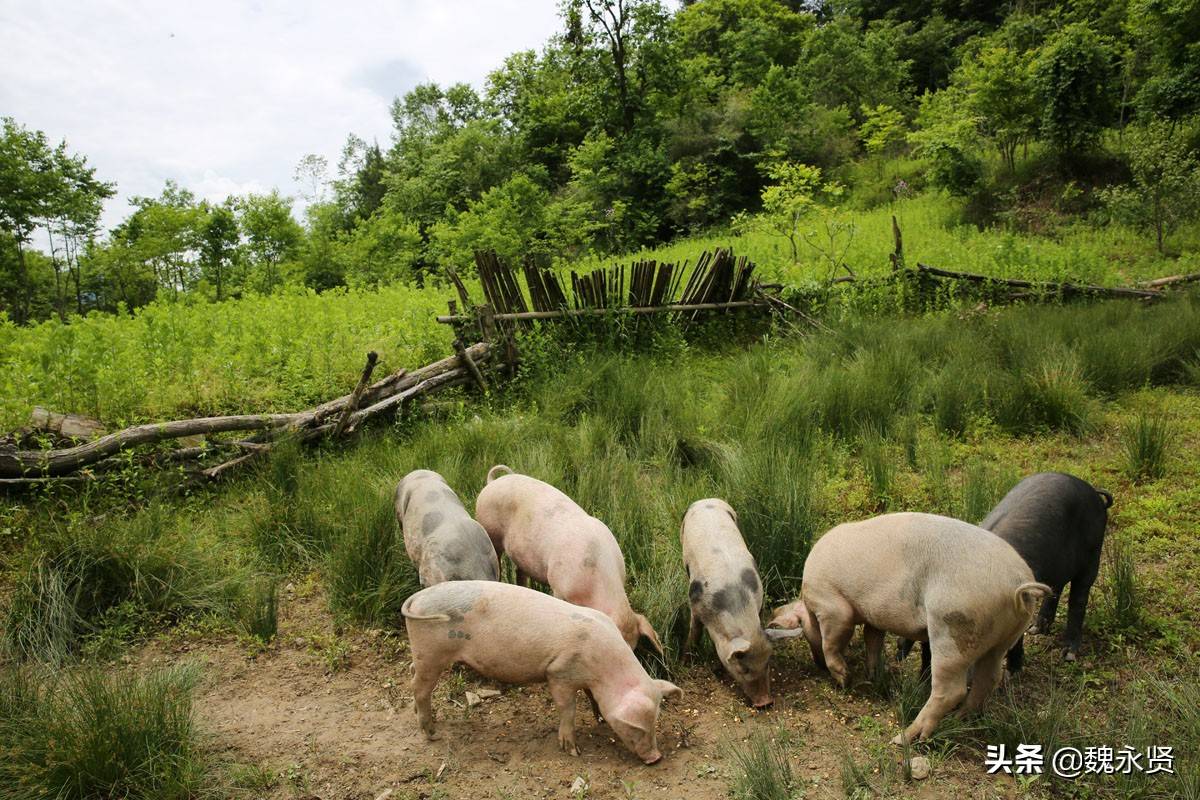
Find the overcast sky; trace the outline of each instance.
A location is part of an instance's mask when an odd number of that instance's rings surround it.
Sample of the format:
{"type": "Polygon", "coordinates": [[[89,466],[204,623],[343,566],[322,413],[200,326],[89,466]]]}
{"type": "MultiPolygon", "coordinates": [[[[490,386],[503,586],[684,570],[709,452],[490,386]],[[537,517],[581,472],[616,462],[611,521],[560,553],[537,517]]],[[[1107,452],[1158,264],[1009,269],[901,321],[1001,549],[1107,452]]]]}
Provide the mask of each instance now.
{"type": "Polygon", "coordinates": [[[157,195],[170,178],[205,198],[221,200],[228,195],[276,188],[298,198],[299,188],[291,178],[297,161],[308,152],[327,156],[333,171],[348,132],[385,145],[390,141],[390,101],[422,81],[483,83],[488,73],[513,51],[539,47],[558,27],[555,0],[345,0],[323,3],[294,0],[171,2],[128,0],[0,0],[0,115],[12,116],[28,128],[44,130],[53,143],[66,137],[70,150],[87,156],[101,179],[117,182],[119,195],[108,204],[103,222],[109,228],[128,214],[131,195],[157,195]]]}

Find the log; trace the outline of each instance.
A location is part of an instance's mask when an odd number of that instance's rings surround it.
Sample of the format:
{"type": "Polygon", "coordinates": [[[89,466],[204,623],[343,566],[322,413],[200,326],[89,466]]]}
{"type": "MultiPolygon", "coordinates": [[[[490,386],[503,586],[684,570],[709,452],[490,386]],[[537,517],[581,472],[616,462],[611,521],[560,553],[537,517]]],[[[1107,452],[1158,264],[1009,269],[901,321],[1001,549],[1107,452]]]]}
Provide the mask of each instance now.
{"type": "Polygon", "coordinates": [[[101,422],[92,418],[79,415],[54,412],[40,406],[35,406],[30,415],[30,427],[38,431],[50,433],[67,438],[88,440],[104,434],[105,430],[101,422]]]}
{"type": "Polygon", "coordinates": [[[332,435],[336,437],[343,433],[350,414],[357,409],[362,396],[368,385],[378,357],[374,350],[367,353],[367,361],[359,381],[342,411],[334,428],[332,435]]]}
{"type": "MultiPolygon", "coordinates": [[[[717,310],[752,307],[764,305],[760,300],[742,300],[740,301],[704,303],[672,304],[649,307],[619,307],[562,309],[551,311],[534,311],[494,314],[492,318],[498,321],[519,320],[536,320],[575,316],[595,316],[622,313],[639,314],[717,310]]],[[[460,316],[437,316],[437,323],[450,324],[467,320],[468,317],[460,316]]]]}
{"type": "Polygon", "coordinates": [[[950,271],[918,263],[918,272],[938,277],[977,283],[991,283],[1025,289],[1032,289],[1044,291],[1058,291],[1064,294],[1089,294],[1146,299],[1156,299],[1163,296],[1161,292],[1127,287],[1106,287],[1091,285],[1078,285],[1065,282],[1061,283],[1001,278],[970,273],[950,271]]]}
{"type": "Polygon", "coordinates": [[[1162,277],[1140,283],[1139,286],[1149,289],[1153,289],[1200,281],[1200,273],[1192,273],[1190,274],[1185,274],[1162,277]]]}
{"type": "MultiPolygon", "coordinates": [[[[51,477],[66,475],[80,468],[97,462],[127,448],[185,436],[247,430],[274,431],[286,428],[296,430],[317,427],[324,433],[332,432],[334,423],[321,424],[326,418],[343,409],[353,397],[352,393],[307,410],[295,413],[223,416],[154,423],[134,426],[74,447],[49,450],[19,450],[10,445],[0,445],[0,478],[51,477]]],[[[400,371],[367,388],[360,394],[360,403],[377,404],[383,399],[395,397],[429,380],[459,368],[459,358],[457,354],[411,372],[400,371]]],[[[465,350],[477,364],[490,356],[490,344],[478,343],[465,350]]],[[[348,418],[351,425],[362,411],[356,411],[348,418]]]]}

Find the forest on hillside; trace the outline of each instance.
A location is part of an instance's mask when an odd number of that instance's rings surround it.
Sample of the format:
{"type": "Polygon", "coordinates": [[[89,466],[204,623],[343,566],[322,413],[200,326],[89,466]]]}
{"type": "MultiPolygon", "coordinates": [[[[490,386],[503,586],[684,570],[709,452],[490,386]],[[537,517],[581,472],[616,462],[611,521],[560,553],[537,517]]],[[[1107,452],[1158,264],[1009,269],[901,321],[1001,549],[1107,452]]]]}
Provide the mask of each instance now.
{"type": "Polygon", "coordinates": [[[962,223],[1052,235],[1060,225],[1136,227],[1166,256],[1196,249],[1194,220],[1200,208],[1200,6],[1198,0],[1073,0],[995,3],[937,0],[808,3],[779,0],[697,0],[675,8],[657,0],[563,0],[560,31],[539,50],[513,53],[492,72],[483,86],[422,84],[392,102],[392,140],[370,143],[350,132],[339,163],[304,155],[294,170],[304,209],[279,190],[211,202],[170,181],[156,197],[136,197],[129,215],[109,232],[100,230],[101,210],[116,188],[67,145],[6,116],[0,141],[0,315],[17,324],[87,313],[131,311],[158,299],[221,300],[302,285],[320,291],[422,281],[448,264],[469,271],[476,250],[555,263],[627,253],[690,234],[758,229],[790,238],[792,260],[804,257],[795,234],[801,217],[873,207],[926,191],[954,197],[962,223]]]}

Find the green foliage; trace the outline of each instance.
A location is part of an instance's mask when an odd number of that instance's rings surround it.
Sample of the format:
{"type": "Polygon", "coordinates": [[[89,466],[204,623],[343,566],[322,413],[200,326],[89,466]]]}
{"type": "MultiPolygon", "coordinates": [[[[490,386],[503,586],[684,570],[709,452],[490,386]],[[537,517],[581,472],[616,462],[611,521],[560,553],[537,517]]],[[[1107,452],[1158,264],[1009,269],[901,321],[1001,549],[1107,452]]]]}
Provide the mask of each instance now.
{"type": "Polygon", "coordinates": [[[864,106],[862,110],[863,121],[860,127],[860,134],[864,147],[869,154],[880,157],[905,139],[905,124],[903,115],[897,110],[885,104],[880,104],[872,108],[864,106]]]}
{"type": "Polygon", "coordinates": [[[9,666],[0,672],[0,797],[6,800],[35,800],[50,797],[72,800],[119,797],[134,800],[185,800],[199,796],[212,782],[194,726],[191,694],[198,677],[194,670],[176,668],[142,675],[86,668],[54,674],[9,666]]]}
{"type": "Polygon", "coordinates": [[[362,492],[363,507],[355,506],[355,516],[332,546],[325,568],[330,606],[335,613],[361,624],[375,626],[401,624],[400,608],[409,595],[420,589],[415,567],[406,555],[390,498],[362,492]]]}
{"type": "Polygon", "coordinates": [[[1123,537],[1115,536],[1109,538],[1105,548],[1107,552],[1105,583],[1111,616],[1118,628],[1133,631],[1138,629],[1142,620],[1142,605],[1135,564],[1130,544],[1123,537]]]}

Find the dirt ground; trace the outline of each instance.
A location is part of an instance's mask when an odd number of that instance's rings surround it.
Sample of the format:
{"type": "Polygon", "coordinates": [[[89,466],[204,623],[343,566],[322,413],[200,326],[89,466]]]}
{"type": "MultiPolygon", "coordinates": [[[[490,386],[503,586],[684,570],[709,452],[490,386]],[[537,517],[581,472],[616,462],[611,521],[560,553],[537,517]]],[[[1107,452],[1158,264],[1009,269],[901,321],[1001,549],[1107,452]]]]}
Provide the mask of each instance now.
{"type": "MultiPolygon", "coordinates": [[[[769,729],[786,741],[795,775],[806,797],[843,797],[840,767],[846,754],[865,764],[881,751],[899,765],[900,749],[880,746],[895,733],[896,721],[889,704],[871,697],[866,689],[841,693],[793,642],[777,648],[773,708],[760,712],[746,705],[731,682],[705,664],[695,664],[671,676],[686,692],[683,701],[665,703],[658,727],[662,762],[645,767],[621,747],[606,725],[596,722],[583,698],[577,712],[578,759],[558,751],[555,711],[545,686],[513,687],[494,685],[465,670],[444,675],[434,699],[441,739],[427,743],[417,726],[409,686],[409,662],[404,634],[374,630],[335,633],[323,600],[316,592],[299,598],[294,591],[281,598],[279,633],[271,647],[262,649],[231,636],[169,638],[145,647],[139,659],[145,666],[190,662],[200,664],[203,676],[196,698],[198,721],[217,757],[225,763],[260,767],[261,784],[246,791],[249,796],[335,800],[401,800],[405,798],[726,798],[735,768],[728,749],[758,728],[769,729]],[[501,694],[469,707],[465,692],[499,688],[501,694]],[[587,783],[583,793],[571,789],[579,777],[587,783]]],[[[921,798],[962,797],[1016,797],[1015,787],[987,776],[977,753],[934,757],[932,776],[922,782],[896,783],[893,796],[921,798]]],[[[851,664],[861,673],[861,646],[851,664]]]]}

